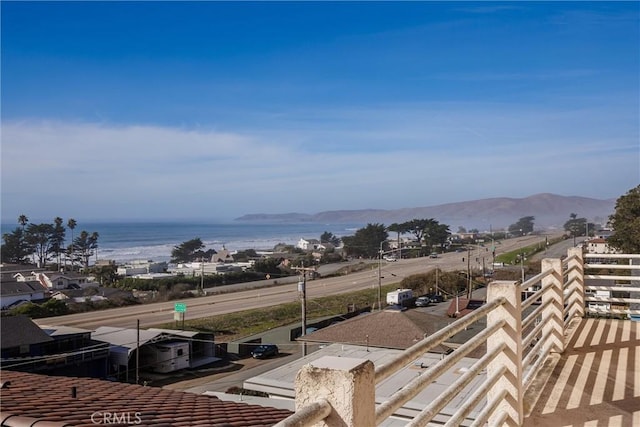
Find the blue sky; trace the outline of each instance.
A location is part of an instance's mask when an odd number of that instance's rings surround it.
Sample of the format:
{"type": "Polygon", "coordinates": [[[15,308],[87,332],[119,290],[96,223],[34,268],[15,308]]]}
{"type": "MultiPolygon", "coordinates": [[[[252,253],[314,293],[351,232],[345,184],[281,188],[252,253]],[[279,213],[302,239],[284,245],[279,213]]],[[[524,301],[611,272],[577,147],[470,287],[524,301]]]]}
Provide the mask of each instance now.
{"type": "Polygon", "coordinates": [[[640,182],[639,103],[640,95],[639,2],[178,2],[0,2],[1,9],[2,222],[11,222],[21,214],[48,221],[57,216],[81,219],[230,219],[248,213],[320,212],[325,210],[414,207],[494,197],[523,197],[544,192],[603,199],[619,197],[640,182]]]}

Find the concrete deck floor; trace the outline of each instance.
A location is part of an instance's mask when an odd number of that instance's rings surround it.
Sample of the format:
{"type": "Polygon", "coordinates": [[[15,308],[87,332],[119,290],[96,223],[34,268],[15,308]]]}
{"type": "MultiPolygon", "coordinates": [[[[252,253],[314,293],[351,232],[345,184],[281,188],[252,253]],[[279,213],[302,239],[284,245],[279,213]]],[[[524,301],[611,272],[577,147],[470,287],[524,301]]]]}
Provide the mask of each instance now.
{"type": "Polygon", "coordinates": [[[539,426],[552,427],[628,427],[640,426],[640,322],[621,320],[585,318],[578,321],[568,338],[568,345],[564,353],[555,357],[545,367],[547,375],[540,375],[538,382],[527,395],[525,400],[528,404],[525,410],[528,414],[523,425],[527,427],[539,426]]]}

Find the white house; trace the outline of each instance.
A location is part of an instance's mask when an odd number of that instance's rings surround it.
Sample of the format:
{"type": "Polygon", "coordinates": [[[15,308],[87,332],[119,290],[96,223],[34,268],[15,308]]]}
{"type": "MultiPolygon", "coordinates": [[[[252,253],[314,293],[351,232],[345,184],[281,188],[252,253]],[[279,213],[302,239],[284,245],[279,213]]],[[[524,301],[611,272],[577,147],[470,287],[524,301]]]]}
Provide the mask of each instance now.
{"type": "MultiPolygon", "coordinates": [[[[198,277],[202,275],[222,274],[245,271],[245,270],[253,265],[253,262],[192,262],[190,263],[181,263],[174,267],[169,267],[169,273],[176,275],[181,274],[185,276],[198,277]]],[[[140,278],[148,278],[145,276],[134,276],[140,278]]]]}
{"type": "Polygon", "coordinates": [[[297,248],[304,250],[312,250],[325,249],[325,248],[318,239],[305,239],[301,238],[296,245],[297,248]]]}
{"type": "Polygon", "coordinates": [[[617,251],[609,246],[606,239],[602,238],[595,238],[587,241],[586,246],[588,253],[595,254],[607,254],[616,253],[617,251]]]}
{"type": "Polygon", "coordinates": [[[96,282],[90,281],[87,277],[73,272],[60,273],[54,272],[32,272],[36,280],[43,286],[49,290],[55,290],[75,288],[84,288],[93,286],[96,287],[100,285],[96,282]]]}
{"type": "Polygon", "coordinates": [[[157,273],[162,273],[166,271],[168,266],[167,262],[154,262],[151,260],[135,260],[125,265],[117,267],[117,274],[123,276],[132,276],[144,274],[157,273]]]}

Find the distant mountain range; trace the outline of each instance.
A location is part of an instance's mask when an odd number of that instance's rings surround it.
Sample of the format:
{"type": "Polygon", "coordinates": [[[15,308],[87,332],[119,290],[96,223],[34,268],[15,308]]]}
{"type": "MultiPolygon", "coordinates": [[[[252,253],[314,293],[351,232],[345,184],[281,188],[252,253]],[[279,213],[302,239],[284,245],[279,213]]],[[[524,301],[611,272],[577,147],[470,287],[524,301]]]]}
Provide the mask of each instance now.
{"type": "Polygon", "coordinates": [[[375,209],[326,211],[313,214],[294,213],[272,214],[250,214],[237,218],[236,221],[268,222],[306,222],[329,223],[381,223],[387,225],[404,222],[413,219],[432,218],[443,224],[449,225],[450,230],[455,232],[460,225],[468,229],[476,228],[482,231],[492,229],[496,230],[503,229],[516,222],[522,217],[531,216],[535,217],[534,224],[535,229],[561,229],[565,222],[569,220],[572,212],[579,218],[585,218],[590,222],[603,225],[607,223],[610,214],[614,214],[616,199],[603,200],[576,196],[566,196],[544,193],[522,198],[491,198],[425,207],[405,208],[390,210],[375,209]]]}

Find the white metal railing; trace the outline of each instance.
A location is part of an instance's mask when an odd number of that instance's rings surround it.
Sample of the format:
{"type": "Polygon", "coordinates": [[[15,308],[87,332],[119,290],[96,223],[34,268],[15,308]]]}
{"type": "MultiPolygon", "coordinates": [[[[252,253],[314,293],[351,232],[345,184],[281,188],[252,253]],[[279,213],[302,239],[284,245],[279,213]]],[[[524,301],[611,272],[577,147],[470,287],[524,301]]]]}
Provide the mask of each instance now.
{"type": "Polygon", "coordinates": [[[587,314],[627,316],[640,315],[640,279],[640,254],[584,254],[585,281],[598,281],[608,284],[591,284],[585,283],[585,309],[587,314]]]}
{"type": "MultiPolygon", "coordinates": [[[[602,286],[585,286],[585,268],[599,268],[602,264],[584,264],[581,248],[572,248],[565,259],[543,259],[541,273],[522,283],[510,281],[497,281],[490,283],[487,289],[487,303],[399,354],[392,360],[375,368],[369,360],[338,358],[322,358],[302,368],[296,379],[296,413],[279,423],[277,427],[304,426],[369,426],[381,424],[460,361],[473,350],[486,346],[485,354],[407,423],[409,427],[427,426],[456,397],[465,389],[465,399],[447,419],[444,426],[522,425],[524,416],[524,392],[536,377],[550,353],[565,351],[565,333],[571,319],[585,315],[585,303],[591,300],[585,296],[585,290],[599,290],[602,286]],[[485,319],[487,324],[486,328],[406,384],[382,402],[375,405],[375,386],[479,320],[485,319]],[[470,383],[481,375],[485,374],[483,380],[472,390],[467,390],[470,383]],[[522,301],[523,293],[529,297],[522,301]]],[[[611,259],[640,259],[640,255],[611,256],[611,259]]],[[[617,286],[614,290],[628,290],[629,286],[617,286]]],[[[628,270],[640,271],[640,267],[634,266],[628,270]]],[[[636,302],[632,297],[626,302],[636,302]]]]}

